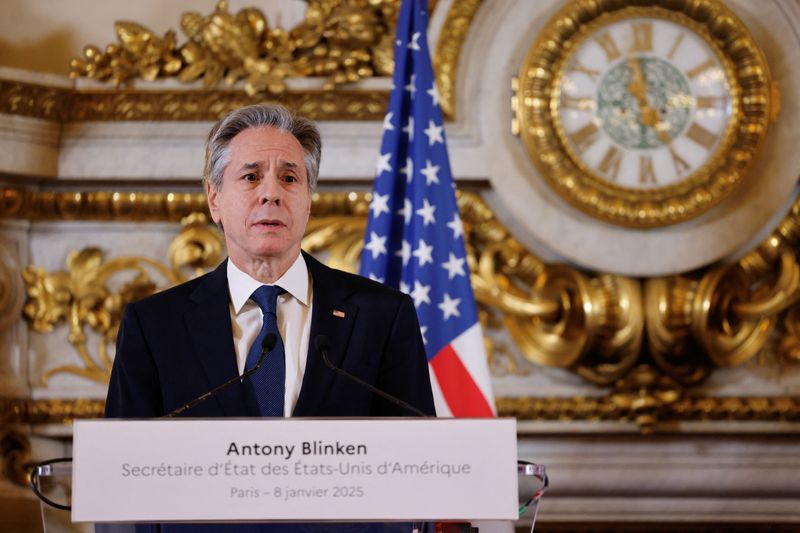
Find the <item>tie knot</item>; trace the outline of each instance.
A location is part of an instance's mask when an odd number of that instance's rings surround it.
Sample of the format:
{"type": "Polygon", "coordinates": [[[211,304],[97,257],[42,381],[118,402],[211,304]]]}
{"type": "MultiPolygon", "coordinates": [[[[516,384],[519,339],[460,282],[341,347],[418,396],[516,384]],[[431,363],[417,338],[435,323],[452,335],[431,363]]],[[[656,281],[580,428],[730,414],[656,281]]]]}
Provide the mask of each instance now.
{"type": "Polygon", "coordinates": [[[250,298],[261,308],[263,314],[269,313],[276,314],[277,296],[286,292],[284,289],[276,285],[263,285],[254,291],[250,298]]]}

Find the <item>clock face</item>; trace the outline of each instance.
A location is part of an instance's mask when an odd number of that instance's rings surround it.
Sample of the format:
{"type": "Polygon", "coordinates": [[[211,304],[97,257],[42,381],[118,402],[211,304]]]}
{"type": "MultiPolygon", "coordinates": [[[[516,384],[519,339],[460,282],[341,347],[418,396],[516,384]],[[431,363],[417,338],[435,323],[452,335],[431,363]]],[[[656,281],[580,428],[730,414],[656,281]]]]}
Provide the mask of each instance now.
{"type": "Polygon", "coordinates": [[[718,0],[673,0],[646,6],[631,6],[626,2],[570,1],[556,14],[533,45],[522,66],[513,103],[516,109],[516,128],[530,155],[548,185],[571,205],[605,222],[644,229],[676,223],[701,215],[728,197],[743,181],[766,137],[772,109],[772,84],[765,58],[740,19],[718,0]]]}
{"type": "Polygon", "coordinates": [[[691,25],[657,17],[631,17],[602,25],[585,35],[565,59],[553,96],[552,107],[558,132],[572,159],[586,173],[601,181],[620,187],[643,191],[667,187],[690,178],[713,158],[722,147],[733,118],[732,86],[725,59],[708,40],[692,29],[691,25]]]}

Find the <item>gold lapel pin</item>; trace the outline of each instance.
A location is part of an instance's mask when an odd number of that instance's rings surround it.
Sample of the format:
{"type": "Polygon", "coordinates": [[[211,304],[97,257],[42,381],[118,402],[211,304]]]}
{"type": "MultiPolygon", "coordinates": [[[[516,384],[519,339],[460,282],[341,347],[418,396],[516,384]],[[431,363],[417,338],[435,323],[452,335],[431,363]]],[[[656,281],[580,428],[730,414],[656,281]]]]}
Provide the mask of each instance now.
{"type": "Polygon", "coordinates": [[[333,310],[333,316],[340,318],[344,318],[345,316],[345,312],[340,310],[335,310],[337,309],[333,310]]]}

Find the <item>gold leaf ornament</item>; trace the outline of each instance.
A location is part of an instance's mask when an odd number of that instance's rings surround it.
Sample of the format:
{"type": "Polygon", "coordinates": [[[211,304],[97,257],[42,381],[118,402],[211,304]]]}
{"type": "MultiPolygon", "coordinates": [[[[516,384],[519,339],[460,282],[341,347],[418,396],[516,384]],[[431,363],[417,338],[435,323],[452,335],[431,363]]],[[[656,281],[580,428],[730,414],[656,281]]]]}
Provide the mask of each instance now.
{"type": "Polygon", "coordinates": [[[193,12],[182,13],[179,24],[188,41],[182,45],[177,44],[175,33],[169,30],[161,39],[147,28],[134,22],[123,21],[115,23],[118,42],[108,46],[104,52],[93,46],[85,47],[84,56],[70,61],[70,77],[88,77],[104,81],[111,80],[117,86],[139,78],[151,81],[163,77],[173,76],[186,83],[202,78],[205,88],[213,88],[223,81],[230,86],[244,80],[245,91],[252,96],[264,92],[279,94],[286,90],[285,78],[293,76],[327,76],[324,87],[328,89],[373,75],[376,70],[385,75],[391,74],[392,32],[396,10],[393,0],[310,0],[304,20],[292,29],[270,27],[267,17],[258,8],[245,8],[234,14],[230,12],[228,0],[220,0],[210,15],[193,12]]]}

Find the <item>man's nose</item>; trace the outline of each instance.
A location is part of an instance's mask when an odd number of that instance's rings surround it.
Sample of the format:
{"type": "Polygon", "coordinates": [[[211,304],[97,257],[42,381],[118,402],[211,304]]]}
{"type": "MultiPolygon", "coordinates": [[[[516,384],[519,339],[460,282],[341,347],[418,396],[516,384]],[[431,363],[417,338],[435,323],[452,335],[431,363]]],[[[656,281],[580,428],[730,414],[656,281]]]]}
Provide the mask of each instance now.
{"type": "Polygon", "coordinates": [[[262,180],[259,188],[260,202],[263,203],[271,203],[279,204],[281,200],[282,190],[278,178],[270,173],[268,173],[262,180]]]}

